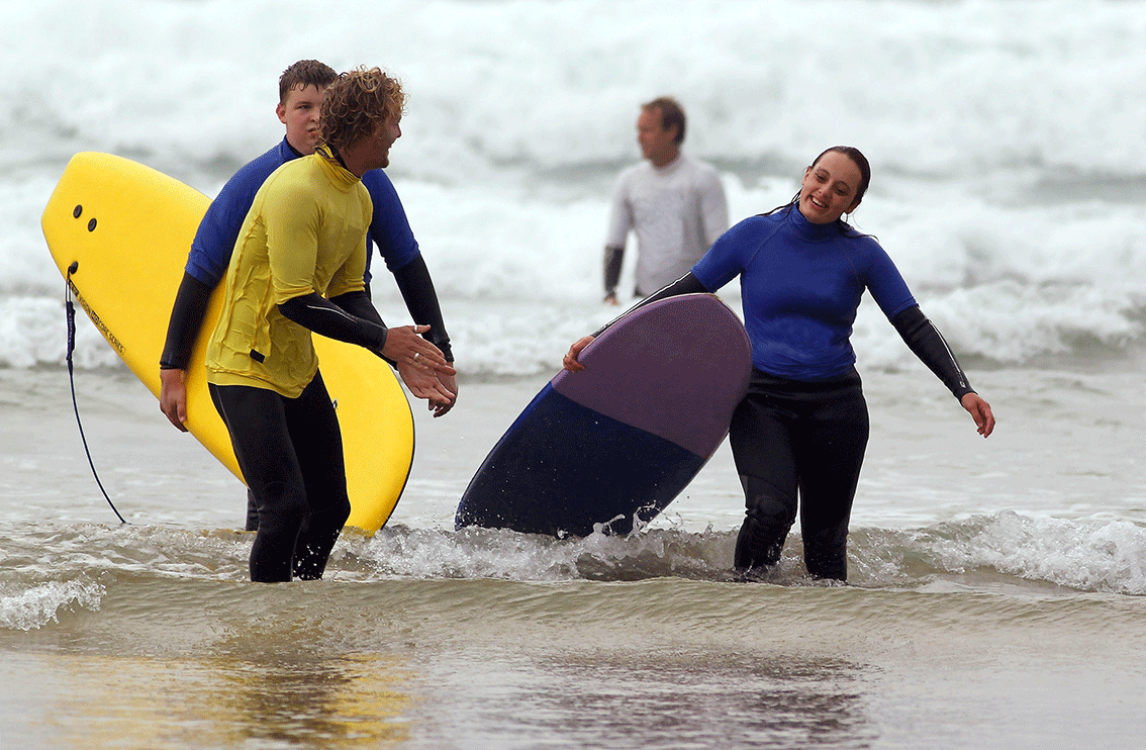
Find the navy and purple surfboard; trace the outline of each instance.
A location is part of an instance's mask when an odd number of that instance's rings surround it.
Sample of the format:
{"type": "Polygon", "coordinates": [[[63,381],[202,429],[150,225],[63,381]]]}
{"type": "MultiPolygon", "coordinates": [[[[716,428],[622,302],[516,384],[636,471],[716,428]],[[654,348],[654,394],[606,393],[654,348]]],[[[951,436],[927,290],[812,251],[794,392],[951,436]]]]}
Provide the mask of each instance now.
{"type": "Polygon", "coordinates": [[[644,524],[656,516],[683,490],[715,452],[727,434],[732,413],[746,392],[751,370],[750,344],[744,328],[733,312],[712,294],[689,294],[658,301],[628,313],[595,339],[578,358],[588,369],[579,373],[561,372],[548,383],[519,416],[483,462],[460,501],[455,520],[457,528],[477,526],[559,536],[586,536],[599,527],[612,533],[629,534],[637,520],[644,524]]]}

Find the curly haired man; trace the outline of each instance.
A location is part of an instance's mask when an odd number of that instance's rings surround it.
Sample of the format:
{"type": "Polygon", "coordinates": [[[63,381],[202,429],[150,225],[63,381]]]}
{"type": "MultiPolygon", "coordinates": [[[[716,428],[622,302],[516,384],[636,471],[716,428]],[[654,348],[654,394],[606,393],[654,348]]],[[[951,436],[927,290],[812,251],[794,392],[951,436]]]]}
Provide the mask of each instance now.
{"type": "Polygon", "coordinates": [[[213,401],[228,428],[237,459],[258,507],[259,526],[250,557],[251,580],[267,582],[320,578],[350,509],[340,431],[334,408],[323,383],[311,332],[365,347],[391,361],[414,396],[431,400],[451,398],[437,376],[456,374],[438,348],[420,336],[427,326],[386,327],[365,292],[366,236],[373,209],[361,175],[389,165],[389,150],[400,135],[400,122],[406,99],[399,83],[377,68],[360,68],[340,75],[326,90],[320,116],[322,142],[313,154],[284,163],[263,182],[243,223],[226,274],[223,307],[207,350],[207,379],[213,401]]]}

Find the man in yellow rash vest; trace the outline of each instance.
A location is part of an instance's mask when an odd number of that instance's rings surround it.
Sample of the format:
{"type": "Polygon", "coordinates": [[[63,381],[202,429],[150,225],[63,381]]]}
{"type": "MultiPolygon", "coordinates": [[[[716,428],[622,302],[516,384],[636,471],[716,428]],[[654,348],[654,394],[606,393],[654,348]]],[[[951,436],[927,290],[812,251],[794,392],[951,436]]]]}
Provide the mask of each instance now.
{"type": "Polygon", "coordinates": [[[261,186],[240,231],[226,275],[223,308],[207,349],[207,378],[211,396],[228,429],[239,464],[258,505],[259,526],[250,557],[251,580],[268,582],[321,578],[326,562],[350,511],[340,433],[334,408],[324,385],[311,338],[312,332],[366,347],[393,363],[412,394],[421,399],[450,398],[437,376],[456,374],[437,347],[419,336],[428,326],[409,326],[387,329],[365,292],[366,232],[372,216],[372,202],[360,179],[364,172],[389,165],[389,149],[398,137],[405,96],[399,83],[377,68],[362,68],[342,74],[325,92],[320,120],[324,144],[313,154],[282,165],[261,186]]]}

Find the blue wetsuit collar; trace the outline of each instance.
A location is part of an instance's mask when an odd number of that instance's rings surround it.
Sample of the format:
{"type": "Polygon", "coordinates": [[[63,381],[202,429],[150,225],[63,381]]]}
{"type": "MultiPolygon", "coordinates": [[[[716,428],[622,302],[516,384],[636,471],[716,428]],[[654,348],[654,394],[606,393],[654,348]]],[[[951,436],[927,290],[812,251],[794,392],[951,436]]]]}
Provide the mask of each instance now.
{"type": "Polygon", "coordinates": [[[787,222],[799,237],[811,242],[822,242],[840,238],[841,233],[838,222],[833,222],[826,224],[815,224],[806,219],[799,210],[798,206],[792,204],[787,210],[787,222]]]}
{"type": "Polygon", "coordinates": [[[280,156],[282,157],[283,163],[295,159],[300,158],[304,155],[292,146],[285,135],[280,145],[280,156]]]}

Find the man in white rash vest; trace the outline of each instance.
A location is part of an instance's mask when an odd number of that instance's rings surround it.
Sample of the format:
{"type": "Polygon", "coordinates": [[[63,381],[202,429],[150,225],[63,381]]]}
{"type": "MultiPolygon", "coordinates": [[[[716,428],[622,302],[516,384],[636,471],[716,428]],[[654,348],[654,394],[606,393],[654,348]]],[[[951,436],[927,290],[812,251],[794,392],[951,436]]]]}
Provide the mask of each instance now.
{"type": "Polygon", "coordinates": [[[616,289],[621,273],[626,240],[630,230],[635,231],[638,242],[635,295],[641,297],[649,295],[684,275],[728,228],[728,212],[724,191],[715,167],[682,153],[680,147],[685,135],[685,115],[680,105],[671,97],[660,97],[643,105],[637,122],[638,140],[645,161],[626,169],[618,179],[609,222],[604,259],[605,302],[618,305],[616,289]]]}

